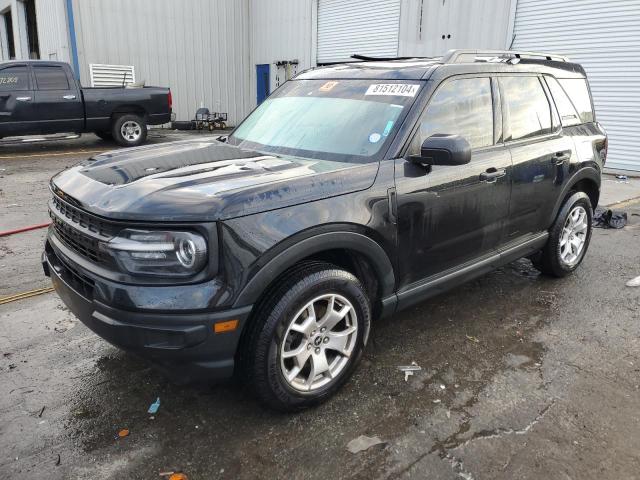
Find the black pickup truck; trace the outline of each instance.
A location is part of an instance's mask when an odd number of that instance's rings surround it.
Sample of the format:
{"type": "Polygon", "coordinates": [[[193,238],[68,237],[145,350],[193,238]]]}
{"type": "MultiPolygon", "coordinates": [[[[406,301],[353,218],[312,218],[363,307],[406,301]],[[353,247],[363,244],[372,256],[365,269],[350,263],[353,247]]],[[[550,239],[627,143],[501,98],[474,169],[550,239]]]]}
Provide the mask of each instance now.
{"type": "Polygon", "coordinates": [[[61,62],[41,61],[13,61],[0,63],[0,138],[19,136],[93,132],[104,139],[112,139],[122,146],[137,146],[145,141],[147,134],[147,125],[162,124],[170,121],[172,105],[171,91],[167,88],[157,87],[125,88],[113,87],[83,88],[75,78],[69,65],[61,62]]]}

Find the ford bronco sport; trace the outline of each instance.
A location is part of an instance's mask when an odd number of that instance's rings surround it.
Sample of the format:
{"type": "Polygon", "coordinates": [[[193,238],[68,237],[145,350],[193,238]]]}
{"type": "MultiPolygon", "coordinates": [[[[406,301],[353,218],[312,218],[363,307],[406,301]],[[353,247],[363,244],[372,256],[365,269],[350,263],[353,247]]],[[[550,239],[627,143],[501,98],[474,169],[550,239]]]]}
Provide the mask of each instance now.
{"type": "Polygon", "coordinates": [[[372,318],[390,315],[428,297],[522,257],[529,257],[540,272],[560,278],[578,268],[586,253],[592,230],[592,210],[598,203],[601,174],[607,151],[607,136],[595,117],[584,68],[562,57],[514,52],[457,50],[438,58],[368,60],[311,69],[283,85],[251,114],[228,138],[190,140],[100,154],[60,173],[51,180],[50,227],[43,256],[44,269],[62,300],[84,324],[114,345],[148,358],[174,378],[186,380],[226,378],[236,372],[267,405],[282,410],[298,410],[329,398],[353,373],[367,343],[372,318]]]}

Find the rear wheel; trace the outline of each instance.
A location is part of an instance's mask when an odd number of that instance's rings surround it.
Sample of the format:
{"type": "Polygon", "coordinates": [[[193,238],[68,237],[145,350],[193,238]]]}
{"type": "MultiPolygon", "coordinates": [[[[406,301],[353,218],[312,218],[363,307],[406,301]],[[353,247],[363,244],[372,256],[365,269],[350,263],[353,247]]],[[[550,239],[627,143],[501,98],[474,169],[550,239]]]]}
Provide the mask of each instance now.
{"type": "Polygon", "coordinates": [[[532,258],[533,265],[543,273],[552,276],[563,277],[574,271],[581,263],[589,246],[592,230],[593,211],[589,197],[583,192],[575,192],[568,197],[562,207],[555,222],[549,232],[549,239],[544,249],[532,258]]]}
{"type": "Polygon", "coordinates": [[[147,134],[147,126],[145,120],[140,116],[133,114],[127,114],[119,117],[113,122],[112,131],[113,138],[119,145],[127,147],[132,147],[140,145],[146,140],[147,134]]]}
{"type": "Polygon", "coordinates": [[[329,398],[345,383],[353,372],[365,348],[370,326],[370,303],[361,283],[350,273],[326,263],[302,264],[291,273],[265,304],[258,305],[259,315],[254,319],[242,352],[245,365],[246,380],[261,400],[272,408],[283,411],[297,411],[319,403],[329,398]]]}

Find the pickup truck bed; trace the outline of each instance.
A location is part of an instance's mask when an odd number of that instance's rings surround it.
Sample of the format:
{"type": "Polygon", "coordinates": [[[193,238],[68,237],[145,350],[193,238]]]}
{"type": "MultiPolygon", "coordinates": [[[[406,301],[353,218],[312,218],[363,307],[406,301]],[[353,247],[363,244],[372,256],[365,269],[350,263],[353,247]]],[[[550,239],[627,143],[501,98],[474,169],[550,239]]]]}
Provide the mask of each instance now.
{"type": "Polygon", "coordinates": [[[168,88],[158,87],[125,88],[115,87],[81,88],[69,65],[61,62],[39,61],[13,61],[0,63],[0,138],[36,134],[75,133],[93,132],[106,139],[112,138],[123,146],[137,146],[146,140],[147,125],[169,123],[171,115],[171,93],[168,88]]]}

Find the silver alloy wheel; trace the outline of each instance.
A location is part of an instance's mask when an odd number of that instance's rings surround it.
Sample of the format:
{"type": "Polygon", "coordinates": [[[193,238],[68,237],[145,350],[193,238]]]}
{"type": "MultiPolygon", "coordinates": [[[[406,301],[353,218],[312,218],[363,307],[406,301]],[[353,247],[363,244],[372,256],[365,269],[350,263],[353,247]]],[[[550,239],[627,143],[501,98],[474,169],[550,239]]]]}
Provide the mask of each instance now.
{"type": "Polygon", "coordinates": [[[560,260],[566,265],[570,267],[574,266],[578,261],[585,245],[588,232],[588,220],[587,213],[584,207],[580,206],[576,206],[569,213],[561,234],[559,248],[560,260]]]}
{"type": "Polygon", "coordinates": [[[129,120],[123,123],[120,130],[121,134],[123,138],[130,142],[134,142],[138,140],[142,134],[142,128],[140,124],[134,121],[129,120]]]}
{"type": "Polygon", "coordinates": [[[340,374],[347,365],[356,343],[358,326],[356,313],[352,304],[343,296],[336,294],[325,294],[310,301],[295,315],[288,326],[280,348],[280,363],[282,374],[290,386],[297,390],[307,392],[316,390],[330,382],[340,374]]]}

